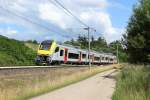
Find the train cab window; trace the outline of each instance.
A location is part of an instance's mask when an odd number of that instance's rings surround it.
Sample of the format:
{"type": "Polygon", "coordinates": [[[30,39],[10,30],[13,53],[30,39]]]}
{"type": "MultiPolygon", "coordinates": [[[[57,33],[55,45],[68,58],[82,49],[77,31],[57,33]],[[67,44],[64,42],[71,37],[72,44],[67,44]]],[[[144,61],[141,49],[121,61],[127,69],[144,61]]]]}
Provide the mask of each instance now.
{"type": "Polygon", "coordinates": [[[60,50],[60,56],[63,56],[64,54],[64,50],[60,50]]]}
{"type": "Polygon", "coordinates": [[[59,51],[59,47],[56,47],[55,52],[55,53],[59,51]]]}
{"type": "Polygon", "coordinates": [[[43,50],[49,50],[53,42],[54,41],[44,41],[40,44],[40,48],[38,49],[43,50]]]}

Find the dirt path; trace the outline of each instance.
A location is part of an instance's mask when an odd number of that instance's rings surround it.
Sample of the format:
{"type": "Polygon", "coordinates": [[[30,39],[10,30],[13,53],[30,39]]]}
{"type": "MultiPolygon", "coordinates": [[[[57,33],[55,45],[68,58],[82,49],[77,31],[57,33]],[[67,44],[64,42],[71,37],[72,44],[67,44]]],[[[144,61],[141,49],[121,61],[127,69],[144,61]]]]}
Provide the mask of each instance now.
{"type": "Polygon", "coordinates": [[[111,97],[113,93],[115,85],[115,81],[112,77],[112,76],[117,73],[116,72],[115,70],[109,70],[111,71],[107,71],[96,75],[88,79],[82,81],[78,83],[74,84],[71,85],[63,88],[40,96],[30,99],[33,100],[111,100],[111,97]]]}

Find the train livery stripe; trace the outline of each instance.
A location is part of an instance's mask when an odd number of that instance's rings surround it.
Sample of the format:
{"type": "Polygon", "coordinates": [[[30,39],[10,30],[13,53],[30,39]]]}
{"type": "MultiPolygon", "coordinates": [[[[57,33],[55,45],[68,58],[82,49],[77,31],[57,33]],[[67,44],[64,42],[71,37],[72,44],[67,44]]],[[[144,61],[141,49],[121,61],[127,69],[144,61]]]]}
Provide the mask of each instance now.
{"type": "Polygon", "coordinates": [[[56,42],[54,40],[53,42],[50,49],[50,53],[48,54],[53,54],[54,53],[57,46],[56,42]]]}

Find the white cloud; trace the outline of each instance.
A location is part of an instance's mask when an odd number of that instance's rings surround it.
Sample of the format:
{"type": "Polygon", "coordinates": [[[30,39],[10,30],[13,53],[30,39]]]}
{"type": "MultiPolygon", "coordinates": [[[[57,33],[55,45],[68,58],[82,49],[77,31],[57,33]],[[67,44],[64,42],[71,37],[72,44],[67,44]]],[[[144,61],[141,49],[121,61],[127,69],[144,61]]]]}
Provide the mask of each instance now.
{"type": "MultiPolygon", "coordinates": [[[[117,27],[113,27],[111,19],[109,14],[107,11],[109,5],[110,5],[108,1],[106,0],[58,0],[62,3],[69,9],[78,17],[85,23],[92,27],[96,28],[97,32],[97,33],[101,33],[106,39],[109,42],[114,41],[112,40],[120,39],[122,32],[123,29],[118,29],[117,27]]],[[[83,25],[74,19],[74,18],[67,15],[66,12],[64,12],[62,8],[58,8],[47,0],[17,0],[14,2],[9,3],[9,5],[8,9],[13,9],[14,12],[17,11],[21,12],[22,14],[27,16],[32,20],[45,25],[50,28],[60,31],[60,33],[64,34],[66,35],[66,33],[62,33],[61,29],[73,28],[78,27],[83,27],[83,25]]],[[[62,35],[58,34],[56,35],[56,34],[48,36],[48,32],[28,22],[22,21],[15,17],[12,21],[11,17],[6,14],[4,14],[2,15],[4,16],[0,15],[0,22],[6,21],[8,23],[15,23],[18,25],[19,25],[23,26],[32,31],[32,33],[36,33],[35,34],[25,33],[29,35],[24,35],[31,38],[32,36],[35,38],[40,39],[40,37],[44,36],[46,39],[52,37],[56,39],[57,39],[57,36],[59,37],[62,35]]],[[[8,36],[10,35],[14,36],[13,35],[17,34],[17,31],[10,31],[9,29],[9,31],[4,34],[8,36]]],[[[71,35],[71,34],[67,34],[68,35],[72,36],[71,35]]],[[[7,4],[8,0],[7,2],[4,4],[7,4]]],[[[100,34],[95,34],[98,35],[100,34]]],[[[53,1],[55,0],[51,0],[53,1]]]]}
{"type": "MultiPolygon", "coordinates": [[[[96,28],[98,32],[102,32],[100,33],[105,37],[108,42],[110,42],[117,39],[121,39],[120,38],[122,34],[120,31],[123,29],[119,29],[112,26],[112,24],[109,13],[107,13],[105,9],[107,9],[108,4],[107,0],[76,0],[72,2],[74,3],[73,7],[78,6],[76,7],[80,7],[76,9],[72,9],[72,12],[78,16],[81,20],[89,25],[94,27],[96,28]],[[94,8],[104,9],[100,11],[99,10],[97,11],[98,10],[94,8]],[[91,10],[86,10],[89,9],[91,10]]],[[[67,28],[69,24],[69,27],[74,27],[74,26],[78,27],[79,26],[80,28],[80,24],[74,23],[73,19],[67,18],[66,19],[66,15],[59,9],[57,9],[53,6],[48,4],[43,4],[39,6],[40,13],[40,17],[43,19],[51,21],[56,24],[57,24],[62,28],[67,28]]],[[[70,9],[72,5],[69,1],[68,3],[71,5],[67,5],[70,9]]],[[[67,1],[69,0],[65,0],[63,2],[67,1]]]]}
{"type": "Polygon", "coordinates": [[[106,38],[107,42],[110,42],[115,40],[120,39],[123,32],[122,33],[122,29],[119,29],[112,26],[112,21],[111,23],[110,15],[106,12],[92,12],[92,14],[89,12],[82,12],[84,13],[80,13],[82,14],[80,15],[83,20],[92,26],[95,27],[98,32],[102,32],[101,33],[103,36],[104,37],[106,38]]]}
{"type": "Polygon", "coordinates": [[[107,0],[75,0],[73,1],[81,6],[93,8],[97,8],[97,7],[101,9],[105,9],[108,5],[108,4],[107,0]]]}
{"type": "Polygon", "coordinates": [[[52,22],[53,24],[57,24],[58,25],[62,28],[65,28],[66,26],[65,22],[64,21],[64,17],[62,16],[66,16],[61,12],[63,11],[61,11],[54,6],[55,5],[49,4],[40,4],[39,6],[39,10],[40,16],[39,14],[40,18],[43,18],[41,19],[46,20],[52,22]]]}

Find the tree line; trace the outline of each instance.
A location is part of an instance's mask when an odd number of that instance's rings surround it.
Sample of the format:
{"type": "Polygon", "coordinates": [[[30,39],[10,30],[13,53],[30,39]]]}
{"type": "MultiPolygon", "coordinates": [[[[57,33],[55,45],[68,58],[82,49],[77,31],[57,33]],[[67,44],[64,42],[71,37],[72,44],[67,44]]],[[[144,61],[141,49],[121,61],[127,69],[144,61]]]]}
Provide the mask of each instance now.
{"type": "MultiPolygon", "coordinates": [[[[118,52],[119,58],[121,62],[126,62],[127,60],[127,56],[125,52],[125,49],[123,47],[122,42],[118,40],[116,41],[114,41],[108,44],[103,36],[102,38],[101,36],[96,39],[95,39],[93,35],[90,40],[91,47],[90,49],[98,52],[113,53],[115,55],[117,55],[117,45],[118,47],[118,52]]],[[[82,37],[80,34],[76,40],[74,39],[69,40],[71,41],[66,41],[65,44],[69,44],[71,45],[80,47],[82,49],[88,49],[88,40],[87,36],[83,35],[82,37]]]]}

